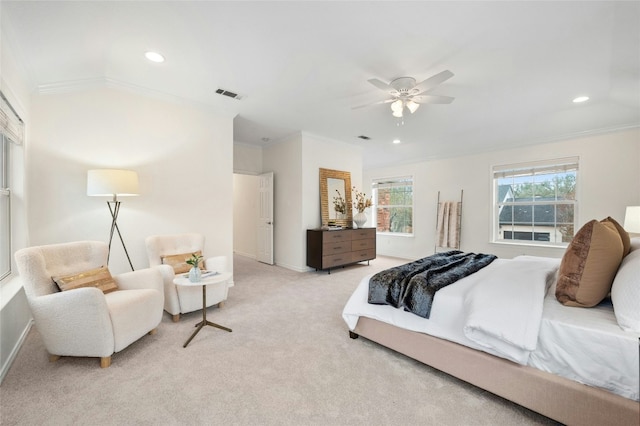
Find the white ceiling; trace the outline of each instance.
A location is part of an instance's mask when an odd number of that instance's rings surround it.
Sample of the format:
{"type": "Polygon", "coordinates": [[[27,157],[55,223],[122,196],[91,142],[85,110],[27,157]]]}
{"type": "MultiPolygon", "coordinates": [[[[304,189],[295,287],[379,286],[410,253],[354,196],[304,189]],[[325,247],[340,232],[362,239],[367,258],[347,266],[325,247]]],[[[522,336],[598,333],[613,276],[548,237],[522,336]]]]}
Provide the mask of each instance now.
{"type": "Polygon", "coordinates": [[[24,62],[28,81],[35,92],[45,93],[98,84],[118,85],[145,92],[206,104],[235,116],[234,141],[262,146],[299,130],[365,147],[365,168],[550,141],[566,137],[640,125],[640,2],[521,2],[426,2],[259,2],[169,1],[107,2],[1,1],[0,6],[3,32],[24,62]],[[385,93],[366,82],[373,77],[387,82],[406,75],[420,81],[448,68],[456,75],[432,92],[457,98],[451,105],[424,105],[400,127],[387,104],[352,110],[354,106],[385,99],[385,93]],[[142,54],[153,49],[167,57],[163,64],[149,63],[142,54]],[[240,101],[214,94],[219,87],[244,95],[240,101]],[[584,93],[592,98],[585,104],[573,104],[571,99],[584,93]],[[358,139],[359,134],[371,137],[369,141],[358,139]],[[402,139],[399,145],[390,144],[394,138],[402,139]]]}

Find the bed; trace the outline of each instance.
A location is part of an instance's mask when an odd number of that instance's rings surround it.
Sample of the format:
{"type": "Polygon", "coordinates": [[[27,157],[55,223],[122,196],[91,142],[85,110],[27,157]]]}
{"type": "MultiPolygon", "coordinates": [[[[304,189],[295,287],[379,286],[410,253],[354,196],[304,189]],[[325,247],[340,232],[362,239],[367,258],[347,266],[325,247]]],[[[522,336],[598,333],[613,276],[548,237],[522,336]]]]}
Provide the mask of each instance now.
{"type": "Polygon", "coordinates": [[[639,382],[639,353],[640,331],[637,327],[640,290],[640,237],[630,241],[629,252],[616,270],[611,295],[592,308],[566,306],[557,301],[556,288],[561,259],[521,256],[511,259],[497,259],[482,269],[436,292],[428,319],[392,306],[368,303],[370,274],[362,280],[344,307],[343,317],[349,328],[350,338],[362,336],[511,401],[565,424],[622,425],[640,425],[639,382]],[[629,330],[629,318],[622,319],[624,303],[632,316],[629,330]]]}

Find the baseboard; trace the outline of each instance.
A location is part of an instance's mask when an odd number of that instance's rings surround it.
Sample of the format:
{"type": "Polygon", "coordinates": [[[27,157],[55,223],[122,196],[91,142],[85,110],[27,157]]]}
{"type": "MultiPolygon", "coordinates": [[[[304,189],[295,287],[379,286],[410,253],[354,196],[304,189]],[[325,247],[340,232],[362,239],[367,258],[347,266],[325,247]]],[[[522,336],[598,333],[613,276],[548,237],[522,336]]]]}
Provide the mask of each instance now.
{"type": "Polygon", "coordinates": [[[256,254],[244,253],[246,252],[234,250],[234,254],[240,255],[244,257],[250,258],[256,260],[254,259],[258,259],[257,258],[256,254]]]}
{"type": "Polygon", "coordinates": [[[281,267],[298,272],[306,272],[310,270],[313,270],[306,267],[307,266],[301,268],[301,267],[295,265],[291,265],[286,263],[282,263],[276,262],[274,264],[277,266],[281,267]]]}
{"type": "Polygon", "coordinates": [[[32,318],[27,324],[16,344],[9,355],[4,365],[1,366],[0,371],[0,386],[4,378],[8,372],[10,368],[26,338],[34,322],[32,318]]]}

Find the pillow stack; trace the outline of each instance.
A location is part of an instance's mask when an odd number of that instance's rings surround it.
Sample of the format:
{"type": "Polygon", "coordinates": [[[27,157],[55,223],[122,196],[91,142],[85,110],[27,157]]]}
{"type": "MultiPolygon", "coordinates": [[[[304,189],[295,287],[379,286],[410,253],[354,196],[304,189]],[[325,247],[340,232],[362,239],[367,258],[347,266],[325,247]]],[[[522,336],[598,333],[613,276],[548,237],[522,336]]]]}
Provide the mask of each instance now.
{"type": "Polygon", "coordinates": [[[592,307],[600,303],[610,292],[614,278],[624,256],[628,253],[630,246],[629,236],[615,220],[610,217],[602,221],[592,220],[584,225],[576,234],[567,248],[560,265],[556,290],[556,297],[558,301],[567,306],[592,307]]]}
{"type": "Polygon", "coordinates": [[[614,314],[619,325],[623,330],[640,333],[640,238],[635,238],[631,240],[630,253],[624,258],[615,277],[611,290],[611,298],[614,308],[614,314]]]}
{"type": "Polygon", "coordinates": [[[597,305],[610,293],[617,321],[621,328],[628,331],[640,332],[640,259],[640,239],[631,240],[628,234],[619,223],[609,217],[601,221],[593,220],[585,224],[575,235],[568,247],[561,261],[556,288],[556,299],[564,305],[578,307],[592,307],[597,305]]]}

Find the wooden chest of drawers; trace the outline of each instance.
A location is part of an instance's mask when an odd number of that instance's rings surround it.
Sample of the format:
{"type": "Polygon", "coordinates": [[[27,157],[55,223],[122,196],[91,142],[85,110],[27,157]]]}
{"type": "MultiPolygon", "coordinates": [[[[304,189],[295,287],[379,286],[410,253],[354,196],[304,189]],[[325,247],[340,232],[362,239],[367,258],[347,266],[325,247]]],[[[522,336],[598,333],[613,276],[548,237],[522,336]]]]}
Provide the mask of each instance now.
{"type": "Polygon", "coordinates": [[[313,267],[317,270],[329,269],[337,267],[364,261],[375,259],[376,255],[376,232],[375,228],[363,228],[359,229],[348,229],[328,231],[316,229],[311,230],[307,230],[307,266],[313,267]]]}

